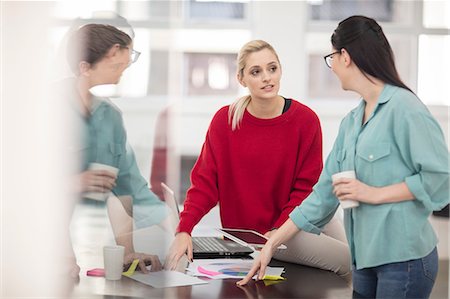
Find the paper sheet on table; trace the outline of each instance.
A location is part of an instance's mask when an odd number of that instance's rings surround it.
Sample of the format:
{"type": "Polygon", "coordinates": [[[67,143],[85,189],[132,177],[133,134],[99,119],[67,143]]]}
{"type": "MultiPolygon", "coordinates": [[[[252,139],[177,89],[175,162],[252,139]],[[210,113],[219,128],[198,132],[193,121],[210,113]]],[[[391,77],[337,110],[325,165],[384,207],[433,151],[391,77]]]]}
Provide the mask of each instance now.
{"type": "MultiPolygon", "coordinates": [[[[251,268],[253,264],[253,260],[233,259],[211,259],[209,260],[196,260],[192,263],[191,263],[187,269],[187,273],[193,276],[200,276],[207,277],[213,279],[242,278],[245,277],[248,272],[251,268]]],[[[266,275],[279,276],[284,272],[284,267],[266,267],[266,275]]]]}
{"type": "Polygon", "coordinates": [[[160,271],[156,272],[151,272],[146,274],[135,272],[130,278],[140,282],[151,286],[157,288],[172,287],[192,285],[201,284],[206,284],[209,282],[175,271],[160,271]]]}

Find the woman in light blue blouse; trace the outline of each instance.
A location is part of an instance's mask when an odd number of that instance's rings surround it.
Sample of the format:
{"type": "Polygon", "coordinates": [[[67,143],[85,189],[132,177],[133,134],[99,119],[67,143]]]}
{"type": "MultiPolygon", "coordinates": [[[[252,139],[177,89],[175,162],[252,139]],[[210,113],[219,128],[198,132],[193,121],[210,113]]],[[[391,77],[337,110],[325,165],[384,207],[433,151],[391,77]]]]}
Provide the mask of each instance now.
{"type": "Polygon", "coordinates": [[[438,257],[436,249],[437,239],[428,219],[433,210],[442,209],[449,201],[449,155],[441,128],[422,102],[400,79],[395,66],[392,50],[380,26],[372,19],[361,16],[352,16],[339,23],[331,38],[332,53],[324,57],[327,65],[338,77],[344,90],[353,90],[362,96],[362,102],[344,118],[340,126],[339,133],[319,180],[310,196],[291,213],[290,217],[264,247],[248,276],[237,284],[244,285],[257,271],[259,280],[264,276],[266,267],[279,244],[283,243],[301,229],[319,235],[322,228],[333,216],[341,200],[359,200],[359,207],[344,210],[344,222],[348,241],[352,256],[354,298],[427,298],[431,292],[437,272],[438,257]],[[331,175],[345,170],[355,170],[357,179],[340,179],[332,184],[331,175]]]}
{"type": "MultiPolygon", "coordinates": [[[[61,97],[70,102],[76,114],[76,119],[83,140],[78,144],[81,163],[78,176],[77,191],[81,197],[88,192],[112,193],[107,202],[109,216],[117,243],[125,247],[125,264],[131,263],[135,258],[140,260],[139,266],[142,271],[147,272],[145,264],[152,263],[152,271],[160,270],[162,266],[157,256],[135,252],[132,239],[133,224],[130,220],[130,215],[138,227],[160,223],[166,216],[165,205],[150,191],[147,183],[140,173],[132,149],[128,146],[125,128],[120,110],[107,98],[101,98],[93,95],[89,90],[95,86],[105,84],[117,84],[125,70],[138,59],[139,53],[133,49],[133,42],[129,35],[113,26],[102,24],[86,24],[71,34],[68,47],[68,61],[76,77],[61,81],[58,91],[61,97]],[[104,170],[95,170],[88,168],[91,163],[105,164],[118,169],[117,174],[104,170]]],[[[75,265],[73,275],[78,275],[79,268],[75,265]]]]}

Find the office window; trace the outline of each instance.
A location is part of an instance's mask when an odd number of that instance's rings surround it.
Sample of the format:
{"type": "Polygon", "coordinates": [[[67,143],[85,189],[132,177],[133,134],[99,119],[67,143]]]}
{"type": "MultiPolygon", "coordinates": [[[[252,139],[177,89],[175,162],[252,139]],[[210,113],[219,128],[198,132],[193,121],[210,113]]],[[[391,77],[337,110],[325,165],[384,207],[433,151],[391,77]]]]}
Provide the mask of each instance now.
{"type": "MultiPolygon", "coordinates": [[[[116,11],[117,6],[117,2],[106,0],[94,0],[90,1],[57,1],[55,6],[54,15],[58,18],[65,19],[88,18],[92,18],[92,12],[107,12],[109,18],[109,16],[111,11],[116,11]]],[[[96,17],[101,18],[100,14],[96,17]]]]}
{"type": "Polygon", "coordinates": [[[200,95],[237,94],[238,88],[238,84],[235,77],[236,69],[236,54],[206,53],[185,53],[186,68],[185,72],[186,88],[186,95],[200,95]]]}
{"type": "Polygon", "coordinates": [[[418,80],[418,96],[427,104],[446,105],[450,106],[450,93],[448,89],[449,78],[446,74],[450,68],[450,59],[449,55],[450,45],[450,35],[421,35],[419,38],[419,57],[418,80]],[[443,75],[435,75],[440,73],[443,75]],[[444,72],[439,71],[444,70],[444,72]]]}
{"type": "Polygon", "coordinates": [[[241,20],[245,18],[245,12],[247,5],[246,1],[216,1],[194,0],[190,0],[186,8],[187,12],[188,19],[193,20],[241,20]]]}
{"type": "Polygon", "coordinates": [[[423,5],[423,17],[424,27],[429,28],[445,28],[450,29],[450,2],[443,0],[424,0],[423,5]]]}
{"type": "Polygon", "coordinates": [[[171,17],[171,7],[172,1],[162,1],[149,0],[145,1],[118,1],[118,8],[121,15],[130,20],[135,21],[142,21],[155,20],[160,21],[169,20],[171,17]]]}
{"type": "Polygon", "coordinates": [[[414,1],[406,3],[410,1],[386,0],[309,0],[308,3],[310,20],[319,21],[340,21],[352,15],[364,15],[369,16],[381,22],[404,22],[405,16],[412,16],[409,13],[414,1]]]}

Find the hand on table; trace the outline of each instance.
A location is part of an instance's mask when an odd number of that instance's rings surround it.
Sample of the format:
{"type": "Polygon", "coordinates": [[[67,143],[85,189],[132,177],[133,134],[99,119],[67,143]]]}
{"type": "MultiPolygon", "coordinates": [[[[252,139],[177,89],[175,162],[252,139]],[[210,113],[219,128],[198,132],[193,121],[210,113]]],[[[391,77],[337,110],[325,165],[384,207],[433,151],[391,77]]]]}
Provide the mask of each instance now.
{"type": "Polygon", "coordinates": [[[248,273],[245,278],[237,282],[237,285],[240,286],[247,284],[252,278],[256,274],[258,274],[257,279],[262,280],[265,275],[266,268],[270,262],[273,255],[276,249],[276,246],[272,246],[270,239],[264,246],[254,261],[253,265],[251,269],[248,273]]]}
{"type": "Polygon", "coordinates": [[[179,261],[182,256],[186,254],[189,261],[193,261],[193,251],[192,238],[187,232],[181,232],[176,235],[175,239],[172,244],[164,266],[165,270],[175,270],[179,261]]]}
{"type": "Polygon", "coordinates": [[[157,255],[152,255],[141,253],[134,252],[126,255],[125,254],[124,261],[124,271],[127,271],[134,259],[139,259],[139,263],[138,266],[140,270],[144,273],[148,273],[149,272],[145,265],[151,265],[151,272],[154,272],[162,270],[162,266],[160,261],[157,255]]]}

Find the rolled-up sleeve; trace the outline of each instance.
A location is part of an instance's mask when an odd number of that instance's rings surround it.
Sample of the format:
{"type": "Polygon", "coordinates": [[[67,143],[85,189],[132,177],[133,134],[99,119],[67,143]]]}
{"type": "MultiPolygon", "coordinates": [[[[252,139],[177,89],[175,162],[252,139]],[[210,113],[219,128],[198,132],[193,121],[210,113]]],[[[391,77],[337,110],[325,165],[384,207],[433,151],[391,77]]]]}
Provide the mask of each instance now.
{"type": "Polygon", "coordinates": [[[437,122],[429,115],[420,111],[414,111],[406,113],[396,129],[398,133],[397,139],[405,160],[414,173],[410,176],[404,179],[410,191],[414,194],[415,198],[423,204],[427,210],[431,211],[435,210],[439,210],[449,203],[450,176],[449,175],[449,154],[442,130],[437,122]]]}

